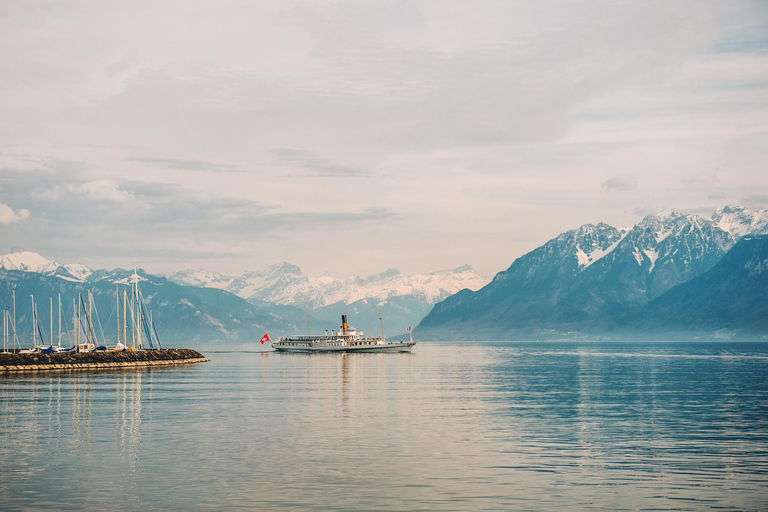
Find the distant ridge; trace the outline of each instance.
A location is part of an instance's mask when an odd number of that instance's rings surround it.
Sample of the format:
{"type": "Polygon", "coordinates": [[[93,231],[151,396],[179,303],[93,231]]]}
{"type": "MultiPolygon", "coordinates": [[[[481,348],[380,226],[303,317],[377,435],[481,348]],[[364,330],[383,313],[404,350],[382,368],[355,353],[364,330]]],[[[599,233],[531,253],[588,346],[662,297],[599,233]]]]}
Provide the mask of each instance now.
{"type": "Polygon", "coordinates": [[[575,333],[608,333],[620,328],[641,308],[674,287],[702,274],[714,266],[742,236],[768,234],[768,214],[765,210],[753,211],[737,206],[728,206],[716,211],[710,219],[670,210],[647,216],[629,230],[619,230],[604,223],[588,224],[562,234],[515,260],[508,269],[496,275],[488,285],[475,292],[464,290],[438,303],[414,330],[414,336],[421,339],[504,339],[566,336],[575,333]]]}
{"type": "MultiPolygon", "coordinates": [[[[167,346],[178,346],[181,342],[256,341],[267,331],[277,334],[294,334],[306,332],[307,313],[294,307],[265,304],[253,304],[224,290],[178,285],[160,276],[150,275],[139,269],[139,279],[148,307],[153,313],[162,340],[168,342],[167,346]]],[[[115,284],[128,284],[134,272],[121,269],[91,271],[86,277],[73,275],[65,265],[49,265],[47,260],[34,253],[23,252],[23,263],[1,259],[3,266],[0,270],[0,307],[4,309],[11,306],[12,287],[16,287],[17,326],[23,346],[30,346],[30,295],[34,295],[41,305],[38,312],[41,318],[48,319],[50,315],[48,303],[50,297],[56,303],[60,293],[64,302],[64,332],[67,333],[67,322],[71,323],[72,299],[89,291],[93,294],[96,308],[99,312],[98,331],[100,336],[102,331],[108,339],[116,338],[115,309],[115,284]],[[5,268],[9,266],[20,266],[23,270],[5,268]]],[[[333,328],[335,324],[325,323],[313,318],[310,323],[317,329],[333,328]]],[[[48,322],[43,320],[42,327],[46,339],[50,336],[48,322]]]]}
{"type": "Polygon", "coordinates": [[[465,265],[452,269],[435,271],[424,274],[406,275],[394,268],[389,268],[378,274],[366,276],[352,276],[342,279],[329,276],[313,277],[305,276],[298,266],[285,262],[281,262],[256,271],[248,271],[236,276],[200,270],[179,271],[168,275],[168,279],[176,283],[224,289],[256,304],[269,304],[288,305],[304,308],[308,305],[314,315],[326,321],[336,323],[342,314],[348,314],[352,323],[365,333],[376,333],[380,330],[378,305],[384,305],[385,323],[397,333],[403,333],[407,327],[416,325],[430,310],[434,304],[463,289],[477,290],[489,282],[488,278],[477,274],[471,266],[465,265]]]}
{"type": "Polygon", "coordinates": [[[745,236],[717,263],[708,271],[693,279],[675,287],[653,300],[641,309],[625,327],[626,331],[685,332],[705,332],[720,331],[756,333],[768,333],[768,236],[745,236]]]}

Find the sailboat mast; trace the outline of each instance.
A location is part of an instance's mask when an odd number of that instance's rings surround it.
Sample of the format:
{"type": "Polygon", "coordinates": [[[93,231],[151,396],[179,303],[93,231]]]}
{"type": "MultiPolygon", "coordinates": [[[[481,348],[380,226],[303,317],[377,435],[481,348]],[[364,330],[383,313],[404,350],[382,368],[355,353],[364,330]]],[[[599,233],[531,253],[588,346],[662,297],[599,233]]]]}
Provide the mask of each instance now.
{"type": "Polygon", "coordinates": [[[78,292],[78,298],[76,307],[75,320],[76,324],[75,325],[76,332],[75,336],[77,349],[78,353],[80,350],[80,342],[79,344],[80,338],[80,309],[82,301],[81,292],[78,292]]]}
{"type": "Polygon", "coordinates": [[[382,340],[385,341],[385,336],[383,323],[382,308],[383,307],[379,306],[380,314],[381,331],[382,335],[382,340]]]}
{"type": "Polygon", "coordinates": [[[309,308],[307,303],[306,312],[307,310],[307,317],[308,331],[308,335],[311,335],[310,324],[309,308]]]}
{"type": "Polygon", "coordinates": [[[123,299],[123,337],[124,343],[127,347],[127,319],[126,312],[127,300],[126,291],[124,288],[123,299]]]}
{"type": "Polygon", "coordinates": [[[92,295],[90,291],[88,291],[88,316],[89,338],[89,342],[95,344],[96,344],[95,335],[92,319],[92,295]]]}
{"type": "Polygon", "coordinates": [[[135,307],[135,291],[134,289],[135,285],[133,282],[131,285],[131,303],[130,303],[132,322],[132,347],[135,348],[136,346],[136,330],[135,307]]]}
{"type": "MultiPolygon", "coordinates": [[[[14,336],[13,343],[15,349],[16,347],[17,342],[16,327],[16,308],[15,293],[15,289],[16,285],[14,284],[12,288],[13,313],[13,332],[14,336]]],[[[19,343],[19,347],[20,349],[20,345],[19,343]]]]}
{"type": "Polygon", "coordinates": [[[61,347],[61,295],[59,292],[58,297],[58,346],[61,347]]]}
{"type": "Polygon", "coordinates": [[[36,331],[35,326],[36,328],[35,309],[34,297],[35,296],[31,295],[32,311],[32,328],[33,340],[33,344],[36,349],[37,346],[37,338],[36,331]]]}
{"type": "Polygon", "coordinates": [[[137,345],[139,349],[143,349],[143,345],[141,329],[141,314],[140,293],[138,283],[137,269],[135,264],[134,269],[135,293],[136,319],[136,333],[137,345]]]}
{"type": "Polygon", "coordinates": [[[53,329],[52,331],[53,325],[53,306],[52,297],[50,297],[50,328],[49,332],[50,340],[50,345],[52,345],[53,335],[53,329]]]}
{"type": "Polygon", "coordinates": [[[121,343],[120,342],[120,322],[119,299],[119,285],[116,284],[116,296],[115,294],[116,300],[116,320],[117,340],[117,344],[121,343]]]}

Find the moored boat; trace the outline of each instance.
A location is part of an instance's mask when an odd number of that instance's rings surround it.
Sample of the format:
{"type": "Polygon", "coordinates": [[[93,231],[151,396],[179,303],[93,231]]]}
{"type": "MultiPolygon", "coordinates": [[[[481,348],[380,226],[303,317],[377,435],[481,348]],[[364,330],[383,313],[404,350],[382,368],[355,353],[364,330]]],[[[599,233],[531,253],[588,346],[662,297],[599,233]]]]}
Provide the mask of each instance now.
{"type": "Polygon", "coordinates": [[[272,348],[279,351],[288,352],[409,352],[416,343],[412,338],[407,341],[387,341],[385,337],[366,338],[363,333],[348,325],[346,315],[342,315],[342,324],[339,332],[326,333],[322,335],[298,335],[283,337],[272,343],[272,348]]]}

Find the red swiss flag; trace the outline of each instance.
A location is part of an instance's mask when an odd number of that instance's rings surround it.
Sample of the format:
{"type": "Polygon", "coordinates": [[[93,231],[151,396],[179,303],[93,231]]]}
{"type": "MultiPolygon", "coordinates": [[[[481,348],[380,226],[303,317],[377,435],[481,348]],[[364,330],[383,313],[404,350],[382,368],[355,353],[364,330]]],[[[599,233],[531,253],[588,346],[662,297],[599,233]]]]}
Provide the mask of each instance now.
{"type": "Polygon", "coordinates": [[[266,342],[270,342],[271,341],[269,337],[268,333],[265,333],[261,339],[260,341],[262,345],[263,344],[266,342]]]}

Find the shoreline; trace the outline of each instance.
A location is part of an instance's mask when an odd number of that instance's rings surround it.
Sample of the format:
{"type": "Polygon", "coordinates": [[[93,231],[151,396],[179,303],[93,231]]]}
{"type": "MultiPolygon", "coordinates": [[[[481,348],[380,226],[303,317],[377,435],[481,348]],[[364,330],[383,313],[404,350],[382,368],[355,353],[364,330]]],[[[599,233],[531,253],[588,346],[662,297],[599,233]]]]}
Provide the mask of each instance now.
{"type": "Polygon", "coordinates": [[[75,369],[96,369],[142,367],[166,366],[204,362],[210,361],[207,357],[193,349],[160,349],[156,350],[128,351],[117,352],[113,351],[76,353],[71,352],[48,354],[33,353],[29,354],[9,353],[0,353],[0,374],[6,374],[14,372],[39,371],[57,371],[75,369]]]}

